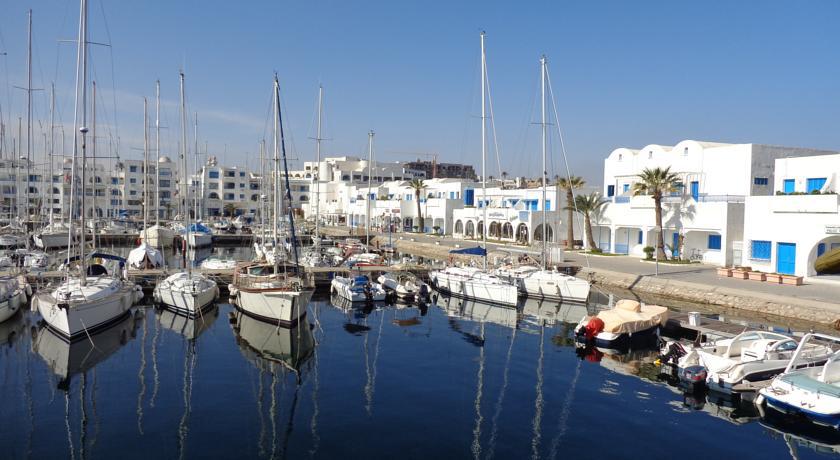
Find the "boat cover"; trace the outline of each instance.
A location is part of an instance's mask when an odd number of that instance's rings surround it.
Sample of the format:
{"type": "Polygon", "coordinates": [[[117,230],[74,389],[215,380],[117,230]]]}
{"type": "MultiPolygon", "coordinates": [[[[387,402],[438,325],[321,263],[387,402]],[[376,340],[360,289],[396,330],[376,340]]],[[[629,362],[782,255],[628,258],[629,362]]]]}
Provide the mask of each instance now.
{"type": "Polygon", "coordinates": [[[479,246],[478,247],[466,248],[450,250],[450,254],[456,254],[475,255],[486,256],[486,250],[479,246]]]}
{"type": "Polygon", "coordinates": [[[668,308],[654,305],[641,305],[639,302],[627,299],[624,299],[617,302],[614,309],[602,311],[598,313],[597,318],[601,319],[604,323],[604,327],[603,331],[616,334],[630,333],[634,333],[646,330],[657,326],[665,322],[668,316],[668,308]]]}

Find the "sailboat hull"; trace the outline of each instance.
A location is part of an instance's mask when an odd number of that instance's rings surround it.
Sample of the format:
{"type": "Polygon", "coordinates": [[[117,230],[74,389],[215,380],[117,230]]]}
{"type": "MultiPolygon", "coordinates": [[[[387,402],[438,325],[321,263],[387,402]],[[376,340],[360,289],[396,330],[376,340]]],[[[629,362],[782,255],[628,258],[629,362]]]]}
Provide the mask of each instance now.
{"type": "Polygon", "coordinates": [[[174,239],[174,232],[166,227],[152,226],[148,230],[141,232],[141,240],[151,246],[159,248],[165,248],[172,247],[174,239]]]}
{"type": "Polygon", "coordinates": [[[131,282],[121,282],[120,286],[111,293],[91,300],[60,302],[50,293],[44,293],[35,297],[38,311],[52,330],[61,336],[64,340],[71,341],[82,339],[119,321],[128,313],[132,305],[142,297],[142,292],[131,282]]]}
{"type": "Polygon", "coordinates": [[[200,233],[189,233],[189,245],[194,248],[210,246],[212,243],[212,235],[208,234],[200,233]]]}
{"type": "Polygon", "coordinates": [[[521,280],[521,288],[524,294],[530,298],[553,300],[564,302],[568,302],[585,303],[588,299],[591,285],[587,281],[575,278],[567,279],[540,279],[537,277],[527,277],[521,280]]]}
{"type": "Polygon", "coordinates": [[[202,313],[211,307],[218,296],[218,288],[198,292],[194,294],[171,289],[160,289],[155,292],[156,299],[159,303],[163,304],[164,308],[180,315],[192,318],[202,313]]]}
{"type": "Polygon", "coordinates": [[[240,288],[236,294],[234,303],[237,309],[249,316],[262,321],[287,327],[292,327],[305,317],[308,303],[311,298],[313,291],[309,290],[298,291],[274,289],[252,289],[240,288]]]}
{"type": "MultiPolygon", "coordinates": [[[[68,236],[69,232],[65,231],[66,232],[42,233],[34,235],[33,239],[37,247],[43,249],[62,248],[66,248],[68,241],[68,236]]],[[[77,234],[73,239],[73,244],[78,243],[79,239],[77,234]]]]}
{"type": "Polygon", "coordinates": [[[467,299],[478,300],[484,302],[512,306],[516,306],[518,301],[518,290],[515,286],[504,283],[495,284],[486,282],[480,279],[472,279],[461,276],[453,275],[443,272],[435,272],[433,276],[432,280],[438,290],[446,294],[467,299]]]}

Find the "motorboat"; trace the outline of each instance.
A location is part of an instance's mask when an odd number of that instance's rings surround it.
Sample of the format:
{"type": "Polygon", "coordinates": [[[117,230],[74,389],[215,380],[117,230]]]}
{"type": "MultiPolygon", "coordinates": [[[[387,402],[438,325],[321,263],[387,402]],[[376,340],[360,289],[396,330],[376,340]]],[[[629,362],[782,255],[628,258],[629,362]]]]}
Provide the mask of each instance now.
{"type": "Polygon", "coordinates": [[[817,333],[810,333],[804,335],[783,373],[773,378],[769,385],[759,390],[759,395],[756,399],[756,404],[765,410],[770,409],[793,416],[800,416],[816,424],[840,429],[840,351],[835,352],[821,365],[808,365],[809,350],[814,350],[814,344],[830,347],[834,350],[840,348],[840,337],[817,333]]]}
{"type": "Polygon", "coordinates": [[[212,306],[219,296],[219,289],[216,282],[199,273],[188,271],[173,274],[157,284],[154,291],[154,298],[156,302],[162,304],[165,308],[189,318],[201,315],[212,306]]]}
{"type": "MultiPolygon", "coordinates": [[[[100,230],[100,234],[121,235],[137,234],[136,230],[132,226],[128,221],[122,220],[108,220],[102,227],[100,230]]],[[[141,237],[142,239],[142,232],[141,237]]]]}
{"type": "Polygon", "coordinates": [[[351,255],[347,258],[345,265],[352,268],[357,267],[385,266],[385,263],[381,255],[373,253],[359,253],[351,255]]]}
{"type": "MultiPolygon", "coordinates": [[[[69,237],[69,226],[61,222],[54,222],[44,227],[43,229],[33,235],[33,239],[37,247],[44,249],[51,249],[65,247],[67,246],[69,237]]],[[[72,243],[75,244],[79,241],[81,233],[78,228],[74,228],[72,243]]]]}
{"type": "MultiPolygon", "coordinates": [[[[787,335],[768,331],[752,330],[743,332],[732,338],[721,339],[706,345],[689,349],[677,362],[679,375],[683,377],[686,369],[692,366],[703,366],[706,372],[706,383],[709,389],[725,393],[731,393],[735,385],[745,382],[755,382],[769,379],[784,371],[798,346],[798,341],[787,335]]],[[[805,346],[799,358],[802,365],[812,366],[824,363],[832,354],[831,347],[813,343],[805,346]]]]}
{"type": "Polygon", "coordinates": [[[581,342],[594,343],[595,346],[614,349],[619,348],[631,343],[635,339],[643,339],[647,336],[658,333],[658,328],[668,320],[668,308],[654,305],[646,305],[630,299],[623,299],[616,302],[613,309],[600,311],[594,316],[585,316],[578,324],[575,329],[576,339],[581,342]]]}
{"type": "Polygon", "coordinates": [[[164,257],[161,251],[150,244],[143,242],[136,248],[130,251],[127,259],[128,267],[134,269],[149,269],[160,268],[165,265],[164,257]]]}
{"type": "Polygon", "coordinates": [[[358,275],[354,277],[344,277],[336,276],[331,282],[331,293],[338,296],[353,302],[359,302],[384,301],[386,298],[386,291],[379,283],[371,282],[367,275],[358,275]]]}
{"type": "Polygon", "coordinates": [[[158,248],[167,248],[173,246],[175,232],[171,229],[161,225],[152,225],[140,233],[141,240],[153,247],[158,248]]]}
{"type": "Polygon", "coordinates": [[[429,295],[429,289],[427,285],[409,272],[388,272],[379,276],[377,280],[386,290],[393,291],[399,298],[406,299],[412,299],[416,297],[425,297],[429,295]]]}
{"type": "Polygon", "coordinates": [[[21,307],[26,304],[28,296],[32,294],[32,290],[25,277],[21,276],[5,276],[0,278],[0,323],[5,321],[14,316],[21,307]]]}
{"type": "MultiPolygon", "coordinates": [[[[52,291],[38,293],[33,300],[33,309],[37,309],[49,327],[69,342],[86,337],[119,321],[129,313],[131,307],[143,297],[141,287],[125,279],[121,270],[112,270],[113,274],[101,263],[95,259],[108,259],[118,261],[121,266],[125,266],[125,259],[107,254],[95,253],[90,255],[92,262],[83,273],[70,275],[52,291]]],[[[79,259],[77,255],[73,260],[65,262],[65,266],[79,259]]]]}
{"type": "Polygon", "coordinates": [[[202,261],[200,265],[202,269],[211,270],[227,270],[234,269],[239,262],[235,260],[231,259],[225,259],[217,257],[210,257],[202,261]]]}
{"type": "Polygon", "coordinates": [[[504,280],[495,275],[474,267],[448,267],[444,269],[430,272],[430,281],[437,290],[453,296],[486,302],[512,306],[518,305],[518,287],[504,280]]]}
{"type": "Polygon", "coordinates": [[[290,327],[296,324],[306,315],[307,307],[313,291],[305,287],[302,279],[298,276],[294,267],[280,266],[275,270],[275,265],[264,263],[251,263],[241,265],[234,270],[233,282],[229,286],[231,302],[242,312],[254,318],[274,324],[290,327]]]}

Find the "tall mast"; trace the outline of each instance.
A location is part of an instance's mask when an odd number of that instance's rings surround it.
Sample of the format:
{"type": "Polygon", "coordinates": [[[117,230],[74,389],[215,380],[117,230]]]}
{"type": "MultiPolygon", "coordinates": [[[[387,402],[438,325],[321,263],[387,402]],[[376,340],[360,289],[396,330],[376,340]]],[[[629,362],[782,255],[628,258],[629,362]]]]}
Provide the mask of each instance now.
{"type": "Polygon", "coordinates": [[[368,146],[368,187],[366,201],[366,224],[365,228],[366,236],[366,240],[365,244],[369,246],[370,240],[370,206],[372,198],[371,197],[371,175],[372,170],[371,166],[372,160],[373,145],[374,131],[370,130],[368,134],[369,145],[368,146]]]}
{"type": "Polygon", "coordinates": [[[265,139],[261,140],[259,145],[260,163],[260,181],[259,188],[260,192],[259,197],[260,230],[260,241],[264,243],[265,231],[265,203],[263,199],[265,192],[265,163],[264,159],[265,153],[265,139]]]}
{"type": "Polygon", "coordinates": [[[273,212],[272,229],[274,260],[274,273],[277,273],[279,268],[278,252],[279,244],[278,240],[279,210],[281,205],[281,201],[279,185],[279,94],[279,83],[277,75],[275,73],[274,84],[274,133],[273,131],[274,141],[273,196],[273,212]]]}
{"type": "MultiPolygon", "coordinates": [[[[181,146],[181,155],[183,171],[183,217],[185,229],[186,244],[185,255],[188,262],[189,260],[189,252],[190,224],[188,200],[188,184],[187,157],[187,119],[185,103],[185,77],[182,70],[180,73],[180,96],[181,118],[181,129],[182,133],[181,146]]],[[[191,263],[186,262],[187,271],[191,276],[191,263]]]]}
{"type": "Polygon", "coordinates": [[[29,198],[30,190],[31,166],[31,154],[32,122],[32,31],[32,10],[30,9],[28,13],[28,54],[27,63],[28,81],[26,90],[27,94],[27,150],[26,154],[27,168],[26,191],[25,219],[28,219],[30,214],[29,212],[30,202],[29,198]]]}
{"type": "Polygon", "coordinates": [[[320,170],[321,152],[322,130],[323,93],[323,87],[319,84],[317,126],[316,143],[316,168],[313,175],[315,184],[315,244],[316,250],[320,248],[320,238],[319,234],[320,226],[320,214],[319,210],[320,196],[320,170]]]}
{"type": "MultiPolygon", "coordinates": [[[[93,245],[94,249],[96,248],[96,220],[97,216],[96,207],[97,203],[96,192],[96,83],[94,79],[92,82],[92,140],[91,147],[93,168],[91,169],[93,177],[93,183],[92,187],[93,191],[92,202],[92,218],[91,216],[93,245]]],[[[87,184],[83,182],[83,195],[87,196],[85,190],[87,184]]],[[[86,169],[86,163],[84,166],[86,169]]]]}
{"type": "Polygon", "coordinates": [[[276,103],[278,110],[277,121],[279,128],[281,153],[282,157],[285,180],[285,197],[288,201],[288,220],[290,232],[293,261],[297,271],[298,263],[298,250],[294,220],[288,165],[286,152],[282,119],[282,113],[280,110],[280,102],[279,83],[275,73],[275,82],[277,90],[276,95],[276,103]]]}
{"type": "Polygon", "coordinates": [[[482,171],[482,198],[483,218],[482,239],[484,250],[483,268],[487,270],[487,247],[486,238],[488,225],[487,220],[486,180],[486,85],[486,66],[485,43],[485,32],[481,32],[480,36],[481,46],[481,143],[482,159],[481,163],[482,171]]]}
{"type": "MultiPolygon", "coordinates": [[[[194,162],[197,173],[199,169],[199,158],[198,135],[198,117],[197,112],[194,112],[194,162]]],[[[198,191],[196,187],[193,191],[194,198],[193,203],[194,211],[194,215],[197,221],[201,219],[201,214],[203,214],[199,212],[199,204],[198,191]]],[[[190,185],[192,185],[192,181],[190,178],[190,185]]]]}
{"type": "MultiPolygon", "coordinates": [[[[73,126],[78,126],[78,132],[81,136],[81,185],[80,240],[79,248],[80,286],[86,286],[85,235],[85,186],[86,174],[85,174],[87,121],[87,43],[88,34],[87,27],[87,0],[81,0],[80,26],[78,44],[77,80],[76,105],[74,118],[76,122],[73,126]]],[[[73,161],[71,179],[71,183],[75,183],[75,171],[77,167],[78,141],[76,130],[74,130],[73,161]]],[[[73,232],[71,215],[68,237],[68,258],[71,254],[69,249],[72,245],[73,232]]],[[[73,203],[72,196],[75,188],[71,186],[71,207],[73,203]]]]}
{"type": "MultiPolygon", "coordinates": [[[[52,82],[51,87],[50,101],[49,144],[48,150],[49,156],[49,162],[47,170],[48,186],[50,191],[49,200],[49,221],[50,227],[52,227],[54,215],[53,216],[54,200],[53,168],[54,166],[54,125],[55,103],[55,86],[52,82]]],[[[62,176],[62,181],[59,183],[63,184],[63,173],[62,176]]]]}
{"type": "Polygon", "coordinates": [[[547,191],[547,170],[546,161],[547,139],[546,108],[546,66],[547,60],[544,55],[540,58],[541,72],[541,132],[542,154],[542,222],[543,227],[542,236],[542,269],[545,270],[547,266],[547,250],[548,228],[546,199],[547,191]]]}
{"type": "Polygon", "coordinates": [[[155,210],[155,225],[159,227],[160,201],[160,189],[159,185],[160,181],[160,83],[158,79],[156,82],[156,108],[155,123],[156,137],[155,141],[156,143],[155,148],[157,155],[156,166],[155,197],[156,201],[155,210]]]}
{"type": "Polygon", "coordinates": [[[143,183],[144,185],[143,198],[144,196],[143,205],[143,231],[145,236],[148,237],[147,214],[148,216],[149,201],[148,178],[149,178],[148,169],[148,115],[147,98],[144,96],[143,101],[144,147],[143,183]]]}

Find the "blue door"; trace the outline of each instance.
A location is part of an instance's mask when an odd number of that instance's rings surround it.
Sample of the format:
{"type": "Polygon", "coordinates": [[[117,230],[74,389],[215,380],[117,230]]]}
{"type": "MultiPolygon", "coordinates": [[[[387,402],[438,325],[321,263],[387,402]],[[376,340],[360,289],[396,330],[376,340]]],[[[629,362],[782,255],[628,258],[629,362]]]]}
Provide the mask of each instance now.
{"type": "Polygon", "coordinates": [[[692,198],[696,201],[698,201],[699,197],[699,182],[697,181],[692,181],[690,184],[690,190],[692,198]]]}
{"type": "Polygon", "coordinates": [[[794,243],[777,243],[777,266],[776,270],[778,273],[791,275],[795,274],[795,268],[796,246],[794,243]]]}
{"type": "Polygon", "coordinates": [[[784,193],[789,194],[794,192],[795,190],[795,180],[793,179],[785,179],[783,185],[784,183],[784,190],[783,188],[784,193]]]}
{"type": "Polygon", "coordinates": [[[674,231],[672,241],[672,257],[679,257],[679,233],[674,231]]]}
{"type": "Polygon", "coordinates": [[[464,202],[465,206],[473,206],[474,204],[474,190],[472,189],[466,189],[465,191],[464,198],[464,202]]]}

